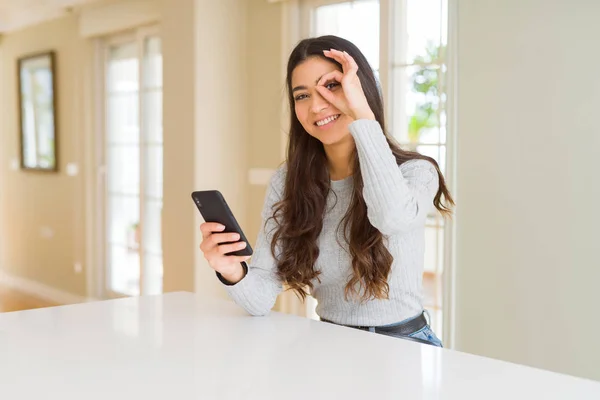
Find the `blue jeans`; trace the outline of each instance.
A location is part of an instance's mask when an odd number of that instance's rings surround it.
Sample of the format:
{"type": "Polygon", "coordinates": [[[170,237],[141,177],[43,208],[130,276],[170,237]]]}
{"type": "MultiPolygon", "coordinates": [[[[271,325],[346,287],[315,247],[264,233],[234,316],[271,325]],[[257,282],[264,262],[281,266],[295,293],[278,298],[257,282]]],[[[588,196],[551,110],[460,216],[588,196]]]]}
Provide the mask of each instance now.
{"type": "MultiPolygon", "coordinates": [[[[435,346],[439,347],[443,347],[442,341],[437,337],[428,323],[426,326],[416,332],[408,335],[409,338],[413,338],[426,341],[435,346]]],[[[390,325],[380,326],[382,327],[393,327],[407,322],[417,317],[412,317],[399,322],[390,325]]],[[[392,333],[385,333],[386,335],[395,337],[404,338],[404,336],[399,335],[395,335],[392,333]]],[[[371,328],[370,327],[370,331],[375,332],[375,327],[371,328]]],[[[428,316],[429,314],[425,311],[428,316]]]]}
{"type": "Polygon", "coordinates": [[[420,330],[408,336],[415,338],[427,341],[431,343],[433,345],[439,347],[443,347],[442,341],[438,338],[429,325],[426,326],[420,330]]]}

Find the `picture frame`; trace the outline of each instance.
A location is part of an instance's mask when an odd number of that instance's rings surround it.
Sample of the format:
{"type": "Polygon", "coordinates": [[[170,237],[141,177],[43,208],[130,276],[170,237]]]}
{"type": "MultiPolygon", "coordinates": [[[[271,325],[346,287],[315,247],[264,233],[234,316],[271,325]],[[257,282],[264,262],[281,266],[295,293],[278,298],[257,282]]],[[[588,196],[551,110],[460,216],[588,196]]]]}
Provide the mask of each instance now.
{"type": "Polygon", "coordinates": [[[58,140],[57,117],[56,66],[56,57],[54,51],[46,51],[21,57],[17,61],[17,66],[19,130],[21,169],[27,171],[58,172],[58,140]]]}

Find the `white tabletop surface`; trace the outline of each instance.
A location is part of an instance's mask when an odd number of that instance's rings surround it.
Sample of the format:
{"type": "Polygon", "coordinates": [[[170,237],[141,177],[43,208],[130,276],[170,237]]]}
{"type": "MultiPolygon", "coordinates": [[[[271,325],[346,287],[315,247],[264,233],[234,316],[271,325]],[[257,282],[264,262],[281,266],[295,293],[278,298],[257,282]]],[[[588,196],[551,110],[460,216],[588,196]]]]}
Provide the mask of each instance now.
{"type": "Polygon", "coordinates": [[[129,399],[400,399],[487,399],[600,399],[600,383],[540,370],[298,317],[275,313],[267,317],[249,317],[232,302],[202,298],[190,293],[172,293],[164,295],[123,299],[0,314],[0,399],[93,399],[112,400],[129,399]]]}

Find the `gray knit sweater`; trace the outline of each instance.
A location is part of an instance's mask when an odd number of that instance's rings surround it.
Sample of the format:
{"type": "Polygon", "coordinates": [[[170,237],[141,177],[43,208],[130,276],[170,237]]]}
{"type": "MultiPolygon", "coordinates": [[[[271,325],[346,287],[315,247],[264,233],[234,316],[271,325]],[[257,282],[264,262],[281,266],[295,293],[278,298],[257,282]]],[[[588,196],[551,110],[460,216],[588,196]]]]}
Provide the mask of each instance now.
{"type": "MultiPolygon", "coordinates": [[[[382,232],[387,246],[394,259],[389,279],[389,299],[364,302],[345,298],[344,289],[351,273],[351,259],[340,223],[349,205],[352,188],[352,177],[332,182],[323,223],[323,229],[318,239],[320,253],[314,268],[320,271],[319,281],[315,280],[312,294],[318,303],[316,311],[320,317],[340,324],[374,326],[395,323],[419,314],[422,310],[422,278],[424,258],[424,227],[427,214],[432,210],[434,197],[438,189],[437,171],[430,162],[422,160],[413,160],[398,166],[381,130],[379,123],[371,120],[357,120],[350,124],[349,128],[357,147],[364,184],[363,194],[368,210],[368,217],[372,225],[382,232]]],[[[272,205],[280,200],[283,193],[286,170],[285,164],[274,175],[269,185],[262,213],[263,222],[246,276],[235,285],[225,285],[227,292],[234,301],[252,315],[264,315],[269,313],[282,289],[282,284],[276,275],[276,263],[271,253],[270,242],[275,222],[271,219],[265,228],[264,222],[273,214],[272,205]]]]}

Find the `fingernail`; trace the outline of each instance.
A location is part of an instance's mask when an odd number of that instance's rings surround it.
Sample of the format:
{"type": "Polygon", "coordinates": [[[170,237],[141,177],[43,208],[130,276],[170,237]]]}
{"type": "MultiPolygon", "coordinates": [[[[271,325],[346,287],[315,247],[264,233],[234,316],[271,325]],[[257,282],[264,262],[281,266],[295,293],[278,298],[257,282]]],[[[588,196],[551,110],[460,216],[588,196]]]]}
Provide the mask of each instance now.
{"type": "Polygon", "coordinates": [[[246,247],[246,243],[244,242],[240,242],[242,243],[238,244],[239,249],[240,248],[244,248],[246,247]]]}
{"type": "Polygon", "coordinates": [[[232,234],[232,239],[234,240],[238,240],[240,237],[240,235],[238,234],[234,234],[233,236],[232,234]]]}
{"type": "Polygon", "coordinates": [[[225,229],[225,226],[223,225],[218,225],[218,229],[221,231],[225,229]]]}

